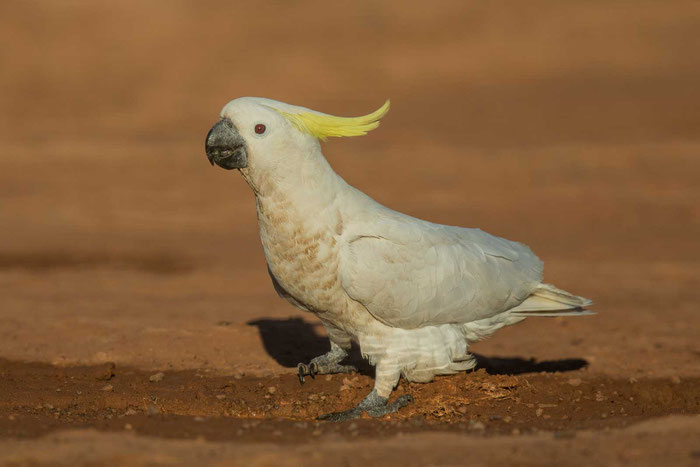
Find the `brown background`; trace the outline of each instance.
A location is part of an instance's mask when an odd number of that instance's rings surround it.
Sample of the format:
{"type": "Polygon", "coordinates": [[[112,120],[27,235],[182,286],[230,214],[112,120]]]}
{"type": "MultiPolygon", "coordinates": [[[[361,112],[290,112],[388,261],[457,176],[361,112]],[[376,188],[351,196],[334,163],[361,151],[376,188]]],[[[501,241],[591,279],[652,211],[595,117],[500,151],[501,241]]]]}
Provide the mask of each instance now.
{"type": "MultiPolygon", "coordinates": [[[[253,196],[237,173],[210,168],[203,151],[204,136],[227,100],[247,95],[268,97],[339,115],[367,114],[390,96],[393,107],[378,130],[365,137],[328,141],[323,152],[344,179],[393,209],[436,222],[475,227],[528,244],[545,262],[545,280],[596,301],[597,316],[573,320],[529,320],[473,347],[488,357],[586,360],[584,377],[631,378],[700,377],[699,357],[700,119],[700,8],[696,2],[353,2],[329,4],[309,2],[76,2],[3,1],[0,5],[0,193],[0,359],[89,366],[110,361],[146,371],[198,369],[221,375],[292,376],[291,361],[323,351],[315,321],[277,298],[269,282],[257,234],[253,196]]],[[[9,439],[4,446],[25,462],[35,450],[20,443],[9,439]]],[[[95,446],[108,442],[90,433],[95,446]]]]}

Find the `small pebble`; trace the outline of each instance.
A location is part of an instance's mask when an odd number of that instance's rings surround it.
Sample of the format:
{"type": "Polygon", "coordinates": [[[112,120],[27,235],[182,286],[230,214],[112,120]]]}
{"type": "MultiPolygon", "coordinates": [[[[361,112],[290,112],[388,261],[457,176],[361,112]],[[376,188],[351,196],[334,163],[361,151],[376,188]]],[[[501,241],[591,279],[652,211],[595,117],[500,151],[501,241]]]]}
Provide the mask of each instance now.
{"type": "Polygon", "coordinates": [[[485,430],[486,427],[485,427],[484,423],[477,421],[471,421],[470,424],[470,429],[477,430],[485,430]]]}
{"type": "Polygon", "coordinates": [[[543,414],[543,410],[542,408],[538,408],[535,413],[536,413],[536,416],[539,417],[543,414]]]}
{"type": "Polygon", "coordinates": [[[226,395],[224,394],[219,394],[215,396],[218,400],[222,400],[226,398],[226,395]]]}
{"type": "Polygon", "coordinates": [[[100,380],[106,381],[111,379],[115,375],[114,371],[115,367],[115,363],[111,362],[108,362],[102,365],[101,365],[95,370],[93,374],[95,379],[100,380]]]}
{"type": "Polygon", "coordinates": [[[109,392],[113,391],[113,386],[109,384],[107,384],[101,388],[102,391],[109,392]]]}
{"type": "Polygon", "coordinates": [[[270,386],[269,388],[268,386],[268,391],[270,394],[274,394],[276,391],[277,390],[276,387],[272,386],[270,386]]]}
{"type": "Polygon", "coordinates": [[[575,387],[580,385],[582,381],[580,378],[571,378],[568,380],[568,384],[575,387]]]}
{"type": "Polygon", "coordinates": [[[150,376],[149,379],[150,382],[159,382],[163,380],[165,375],[161,371],[150,376]]]}

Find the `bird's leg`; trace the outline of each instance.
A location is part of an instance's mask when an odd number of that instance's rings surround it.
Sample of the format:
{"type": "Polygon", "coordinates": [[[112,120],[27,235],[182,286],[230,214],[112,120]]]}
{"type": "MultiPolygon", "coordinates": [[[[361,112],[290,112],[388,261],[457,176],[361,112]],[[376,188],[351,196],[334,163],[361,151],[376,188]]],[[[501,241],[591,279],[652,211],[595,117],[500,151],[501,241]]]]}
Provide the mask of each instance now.
{"type": "Polygon", "coordinates": [[[340,365],[340,362],[348,355],[347,351],[331,341],[331,349],[327,353],[312,359],[309,364],[299,363],[297,367],[299,379],[302,384],[305,382],[304,376],[309,375],[314,378],[316,374],[329,374],[357,372],[357,367],[350,365],[340,365]]]}
{"type": "Polygon", "coordinates": [[[381,362],[377,364],[376,373],[375,386],[371,392],[355,407],[347,411],[325,414],[318,417],[319,420],[332,421],[336,422],[349,420],[361,417],[363,412],[373,417],[377,417],[396,412],[401,408],[413,401],[413,397],[408,394],[404,394],[391,403],[387,403],[389,395],[398,381],[400,374],[399,370],[393,365],[381,364],[381,362]]]}

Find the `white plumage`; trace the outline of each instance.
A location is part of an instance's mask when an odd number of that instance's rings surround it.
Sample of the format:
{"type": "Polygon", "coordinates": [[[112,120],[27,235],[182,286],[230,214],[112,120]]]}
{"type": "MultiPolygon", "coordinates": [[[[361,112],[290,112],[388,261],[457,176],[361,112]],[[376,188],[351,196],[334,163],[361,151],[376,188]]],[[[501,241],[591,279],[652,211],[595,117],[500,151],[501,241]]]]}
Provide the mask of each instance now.
{"type": "MultiPolygon", "coordinates": [[[[261,98],[240,98],[225,105],[220,117],[231,122],[243,141],[247,162],[239,170],[255,193],[261,240],[271,277],[278,293],[299,308],[315,313],[326,326],[332,343],[331,352],[318,362],[342,359],[352,340],[358,343],[364,356],[377,367],[375,393],[385,401],[401,375],[412,381],[428,382],[437,374],[449,374],[475,366],[467,351],[467,342],[485,338],[501,327],[518,322],[528,316],[582,314],[590,301],[542,283],[543,264],[527,246],[487,234],[480,230],[440,225],[413,218],[384,207],[348,184],[333,171],[321,153],[319,138],[338,135],[323,129],[334,124],[334,131],[342,135],[343,125],[354,125],[353,134],[358,134],[357,125],[364,124],[364,132],[375,127],[388,106],[381,112],[346,120],[261,98]],[[261,124],[266,130],[259,134],[261,124]]],[[[358,163],[372,163],[357,155],[358,163]]]]}

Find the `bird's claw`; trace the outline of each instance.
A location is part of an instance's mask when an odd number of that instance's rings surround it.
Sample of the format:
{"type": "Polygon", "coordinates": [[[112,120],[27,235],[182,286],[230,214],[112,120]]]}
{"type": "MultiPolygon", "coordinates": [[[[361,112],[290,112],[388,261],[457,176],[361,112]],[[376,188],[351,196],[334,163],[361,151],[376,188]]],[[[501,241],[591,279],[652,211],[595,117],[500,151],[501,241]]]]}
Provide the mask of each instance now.
{"type": "Polygon", "coordinates": [[[319,374],[355,373],[357,372],[357,367],[350,365],[341,365],[337,363],[328,363],[312,361],[308,365],[300,362],[297,367],[299,379],[301,384],[304,384],[305,380],[305,376],[309,375],[313,378],[319,374]]]}
{"type": "Polygon", "coordinates": [[[409,394],[404,394],[391,403],[387,404],[365,405],[361,404],[354,408],[346,411],[330,413],[322,415],[316,418],[323,421],[340,422],[360,418],[364,412],[373,417],[379,417],[396,412],[410,403],[414,401],[413,397],[409,394]]]}
{"type": "Polygon", "coordinates": [[[308,375],[314,378],[318,372],[318,366],[314,361],[309,364],[299,363],[297,369],[298,367],[298,376],[301,384],[305,384],[305,376],[308,375]]]}

